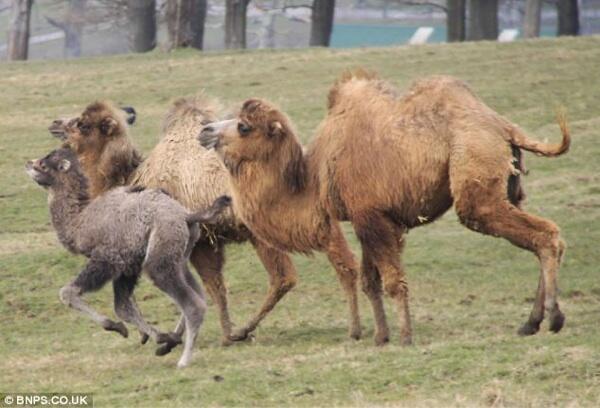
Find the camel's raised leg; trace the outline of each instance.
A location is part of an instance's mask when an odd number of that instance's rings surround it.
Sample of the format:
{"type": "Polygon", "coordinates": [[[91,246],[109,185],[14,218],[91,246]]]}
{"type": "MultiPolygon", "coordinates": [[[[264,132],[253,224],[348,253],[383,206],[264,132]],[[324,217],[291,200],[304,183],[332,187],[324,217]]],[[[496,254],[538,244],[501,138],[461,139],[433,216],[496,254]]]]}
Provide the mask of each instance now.
{"type": "Polygon", "coordinates": [[[274,307],[280,299],[296,285],[297,279],[296,271],[288,255],[285,253],[268,246],[253,237],[251,241],[255,248],[258,255],[269,275],[269,289],[266,297],[259,311],[247,324],[233,332],[231,336],[232,340],[237,341],[246,339],[249,334],[256,329],[258,325],[274,307]]]}
{"type": "Polygon", "coordinates": [[[331,227],[331,233],[330,240],[327,246],[326,251],[329,260],[334,267],[341,284],[345,292],[349,307],[350,317],[349,336],[358,340],[361,336],[361,330],[357,290],[358,268],[356,260],[347,243],[339,224],[333,223],[331,227]]]}
{"type": "Polygon", "coordinates": [[[59,295],[62,302],[66,305],[75,309],[88,316],[106,330],[118,332],[124,337],[128,337],[128,330],[122,322],[116,322],[99,313],[89,306],[81,297],[84,293],[98,290],[114,277],[115,273],[111,265],[105,262],[91,259],[73,282],[61,288],[59,295]]]}
{"type": "Polygon", "coordinates": [[[549,314],[550,324],[550,331],[559,332],[563,326],[565,318],[559,307],[557,296],[557,276],[565,245],[560,237],[559,229],[553,222],[527,213],[513,205],[507,200],[505,184],[495,178],[488,179],[481,177],[452,187],[456,210],[460,220],[464,225],[473,230],[485,234],[502,237],[520,248],[526,249],[536,254],[541,264],[541,271],[535,304],[528,320],[518,332],[525,335],[536,333],[544,316],[544,311],[549,314]]]}
{"type": "Polygon", "coordinates": [[[412,345],[412,333],[408,299],[408,285],[406,281],[405,273],[400,261],[400,255],[404,246],[403,229],[398,227],[395,223],[382,213],[374,212],[358,216],[352,220],[354,227],[363,249],[363,265],[362,276],[363,288],[371,300],[377,326],[375,341],[377,345],[384,344],[388,338],[388,330],[379,293],[379,279],[382,279],[384,292],[395,301],[397,307],[399,320],[400,341],[402,345],[412,345]],[[374,277],[375,270],[380,277],[374,277]]]}

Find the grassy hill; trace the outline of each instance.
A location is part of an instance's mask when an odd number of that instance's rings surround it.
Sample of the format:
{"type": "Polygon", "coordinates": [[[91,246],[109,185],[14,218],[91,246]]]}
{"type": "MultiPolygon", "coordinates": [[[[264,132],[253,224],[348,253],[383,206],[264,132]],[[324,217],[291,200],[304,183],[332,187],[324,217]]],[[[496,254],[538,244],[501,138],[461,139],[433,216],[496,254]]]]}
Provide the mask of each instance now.
{"type": "MultiPolygon", "coordinates": [[[[93,392],[96,406],[326,406],[335,405],[502,406],[598,406],[600,402],[600,174],[600,69],[600,37],[526,41],[509,44],[487,43],[353,50],[316,50],[205,54],[190,51],[74,61],[0,64],[0,392],[93,392]],[[305,142],[325,113],[325,95],[330,84],[345,67],[371,67],[403,88],[424,74],[451,74],[466,80],[487,103],[540,139],[558,140],[559,132],[554,120],[555,108],[566,106],[573,136],[572,151],[558,159],[546,159],[527,154],[526,209],[558,222],[569,245],[559,279],[566,326],[558,336],[548,333],[546,324],[538,335],[520,339],[515,332],[528,316],[538,279],[538,263],[534,256],[499,239],[479,235],[461,227],[452,211],[435,224],[410,232],[404,258],[410,284],[415,346],[408,348],[399,347],[395,330],[391,344],[383,348],[373,347],[371,310],[365,297],[360,294],[365,338],[357,342],[346,338],[346,306],[334,272],[321,254],[311,258],[294,256],[301,281],[258,330],[254,340],[222,349],[216,314],[210,307],[192,367],[182,371],[174,368],[181,349],[164,358],[154,357],[154,345],[140,346],[135,332],[126,340],[104,331],[58,302],[58,289],[75,276],[84,259],[70,256],[57,242],[49,221],[45,192],[28,179],[22,167],[27,159],[40,157],[58,144],[45,131],[52,118],[80,112],[86,104],[100,97],[135,106],[140,114],[132,132],[135,142],[146,153],[156,142],[162,116],[173,98],[203,90],[229,105],[253,96],[269,98],[290,114],[305,142]]],[[[257,309],[266,290],[267,274],[248,245],[230,246],[225,270],[233,319],[241,325],[257,309]]],[[[148,320],[168,329],[176,323],[176,308],[145,280],[136,295],[148,320]]],[[[95,306],[112,315],[112,291],[108,288],[90,297],[95,306]]],[[[355,237],[346,226],[353,249],[359,254],[355,237]]],[[[394,311],[387,301],[389,320],[395,329],[394,311]]]]}

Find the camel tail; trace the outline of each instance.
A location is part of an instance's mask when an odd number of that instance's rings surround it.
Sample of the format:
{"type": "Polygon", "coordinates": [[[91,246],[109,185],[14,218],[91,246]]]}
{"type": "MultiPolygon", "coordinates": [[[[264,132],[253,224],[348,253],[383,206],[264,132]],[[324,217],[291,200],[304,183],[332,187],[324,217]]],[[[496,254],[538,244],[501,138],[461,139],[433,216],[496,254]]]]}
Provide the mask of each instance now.
{"type": "Polygon", "coordinates": [[[511,126],[511,143],[516,146],[525,150],[547,157],[554,157],[562,155],[568,151],[571,143],[571,138],[565,114],[562,112],[557,113],[557,120],[561,131],[562,137],[561,143],[555,144],[545,143],[530,139],[524,132],[515,126],[511,126]]]}
{"type": "Polygon", "coordinates": [[[231,198],[228,196],[222,196],[217,198],[213,204],[208,209],[186,215],[186,221],[188,224],[199,223],[206,224],[215,223],[218,217],[225,209],[231,205],[231,198]]]}

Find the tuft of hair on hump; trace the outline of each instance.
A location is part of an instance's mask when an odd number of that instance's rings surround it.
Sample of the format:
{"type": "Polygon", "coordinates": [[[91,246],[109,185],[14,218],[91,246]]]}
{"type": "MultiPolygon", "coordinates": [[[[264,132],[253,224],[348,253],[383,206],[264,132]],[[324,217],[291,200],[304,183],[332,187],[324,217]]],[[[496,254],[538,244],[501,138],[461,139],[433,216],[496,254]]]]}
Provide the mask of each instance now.
{"type": "Polygon", "coordinates": [[[341,75],[336,80],[330,89],[328,96],[328,110],[331,110],[339,101],[339,97],[340,91],[343,85],[353,80],[361,79],[368,80],[378,80],[379,78],[378,74],[374,70],[370,70],[365,68],[360,67],[355,69],[350,69],[343,71],[341,75]]]}
{"type": "Polygon", "coordinates": [[[183,120],[190,119],[199,120],[203,126],[217,120],[222,109],[221,105],[215,100],[208,97],[202,92],[194,96],[178,98],[172,104],[163,121],[162,129],[164,134],[173,128],[179,122],[183,120]]]}

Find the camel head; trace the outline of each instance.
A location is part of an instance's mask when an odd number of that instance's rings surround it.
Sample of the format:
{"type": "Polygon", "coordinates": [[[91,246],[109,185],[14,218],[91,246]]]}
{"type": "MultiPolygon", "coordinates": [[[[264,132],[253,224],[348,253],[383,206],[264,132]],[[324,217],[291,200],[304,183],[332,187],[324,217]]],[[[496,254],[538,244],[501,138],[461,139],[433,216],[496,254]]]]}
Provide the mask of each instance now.
{"type": "MultiPolygon", "coordinates": [[[[64,141],[68,139],[70,132],[75,128],[77,119],[80,117],[69,118],[71,117],[64,117],[55,120],[52,122],[48,129],[51,134],[59,139],[64,141]]],[[[125,106],[119,108],[127,114],[126,121],[129,126],[135,123],[137,115],[136,111],[133,107],[125,106]]]]}
{"type": "Polygon", "coordinates": [[[53,151],[44,157],[36,160],[31,160],[26,163],[26,171],[31,178],[39,185],[45,188],[59,187],[65,185],[67,181],[75,177],[80,178],[79,164],[76,156],[69,148],[62,148],[53,151]]]}
{"type": "Polygon", "coordinates": [[[202,146],[208,149],[214,148],[234,178],[245,164],[254,163],[259,166],[270,167],[278,173],[284,175],[285,181],[294,192],[300,190],[304,187],[305,173],[305,165],[302,154],[302,148],[296,136],[286,115],[268,102],[260,99],[249,99],[242,106],[235,118],[209,124],[203,128],[198,138],[202,146]]]}
{"type": "Polygon", "coordinates": [[[61,137],[70,148],[77,154],[96,152],[102,152],[105,146],[114,140],[127,135],[127,122],[121,110],[115,107],[110,102],[94,102],[86,107],[80,116],[61,122],[56,120],[50,128],[51,133],[57,135],[62,131],[65,137],[61,137]]]}

